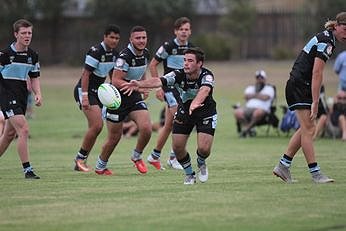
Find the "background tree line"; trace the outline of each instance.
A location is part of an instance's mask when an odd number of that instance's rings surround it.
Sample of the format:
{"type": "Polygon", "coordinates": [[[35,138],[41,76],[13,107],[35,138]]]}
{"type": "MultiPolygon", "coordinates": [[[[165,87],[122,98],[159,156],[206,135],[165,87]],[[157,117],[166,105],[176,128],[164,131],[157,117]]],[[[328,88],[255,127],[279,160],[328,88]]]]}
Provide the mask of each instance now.
{"type": "MultiPolygon", "coordinates": [[[[40,53],[42,62],[47,64],[62,63],[78,64],[82,63],[85,52],[92,45],[102,39],[103,28],[110,23],[118,24],[121,29],[121,42],[120,47],[124,47],[128,41],[128,34],[131,27],[135,25],[142,25],[147,28],[149,39],[149,48],[153,53],[163,41],[173,37],[173,24],[175,19],[182,16],[188,16],[192,21],[192,42],[205,50],[208,59],[218,60],[256,58],[291,58],[294,54],[290,45],[280,44],[280,29],[270,32],[273,39],[266,39],[268,32],[264,32],[266,24],[260,31],[257,25],[262,16],[257,12],[252,0],[214,0],[226,7],[227,11],[214,17],[208,17],[203,20],[196,10],[198,0],[153,0],[149,1],[133,0],[109,0],[95,1],[89,0],[84,15],[77,17],[66,16],[65,12],[69,4],[73,4],[73,0],[2,0],[2,11],[0,15],[0,44],[2,49],[13,40],[12,29],[12,23],[19,18],[25,18],[34,22],[34,34],[33,45],[40,53]],[[255,41],[260,39],[267,41],[263,51],[255,50],[261,47],[255,41]],[[262,32],[263,38],[259,37],[262,32]]],[[[306,5],[292,15],[295,30],[293,43],[306,40],[311,35],[321,30],[324,23],[328,18],[334,18],[336,13],[346,9],[346,1],[340,0],[326,1],[322,0],[306,1],[306,5]]],[[[268,17],[267,22],[273,23],[273,19],[268,17]]],[[[213,2],[213,0],[199,0],[209,2],[213,2]]]]}

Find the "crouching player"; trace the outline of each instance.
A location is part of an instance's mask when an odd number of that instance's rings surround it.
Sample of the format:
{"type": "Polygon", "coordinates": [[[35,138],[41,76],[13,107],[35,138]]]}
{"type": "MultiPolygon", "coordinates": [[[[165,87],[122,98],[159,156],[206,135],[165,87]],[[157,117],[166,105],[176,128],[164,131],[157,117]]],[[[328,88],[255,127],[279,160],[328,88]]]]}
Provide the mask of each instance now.
{"type": "Polygon", "coordinates": [[[217,121],[216,103],[212,96],[214,85],[214,77],[212,72],[202,66],[204,62],[204,52],[199,48],[189,48],[184,53],[184,68],[180,70],[176,70],[169,73],[160,78],[154,78],[142,81],[131,80],[131,82],[123,84],[121,91],[129,95],[134,91],[140,91],[144,88],[155,88],[165,86],[173,86],[178,88],[182,102],[179,106],[173,122],[172,141],[173,150],[179,162],[183,167],[186,174],[184,184],[194,184],[197,180],[191,164],[191,159],[189,154],[186,149],[186,145],[189,137],[194,127],[196,126],[197,136],[197,155],[198,177],[200,182],[206,182],[208,179],[208,169],[206,164],[206,160],[210,154],[217,121]]]}

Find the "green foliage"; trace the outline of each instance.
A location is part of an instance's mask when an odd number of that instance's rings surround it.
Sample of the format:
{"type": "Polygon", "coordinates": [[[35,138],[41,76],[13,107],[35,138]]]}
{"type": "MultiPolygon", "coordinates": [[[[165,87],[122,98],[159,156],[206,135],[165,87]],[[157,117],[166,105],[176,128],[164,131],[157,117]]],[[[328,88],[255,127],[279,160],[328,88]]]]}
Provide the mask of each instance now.
{"type": "Polygon", "coordinates": [[[282,60],[293,59],[295,56],[295,54],[292,49],[287,48],[282,46],[277,46],[272,49],[272,53],[271,57],[275,60],[282,60]]]}
{"type": "Polygon", "coordinates": [[[104,0],[102,1],[95,1],[91,7],[93,9],[95,17],[99,20],[126,21],[131,22],[132,25],[141,24],[145,23],[153,28],[160,25],[162,21],[164,21],[168,18],[174,19],[181,16],[192,15],[192,0],[168,0],[164,1],[158,0],[145,1],[131,0],[120,0],[116,1],[110,0],[104,0]]]}
{"type": "Polygon", "coordinates": [[[335,0],[331,1],[321,0],[316,0],[314,1],[306,1],[305,5],[299,13],[300,21],[301,22],[303,35],[305,38],[310,37],[314,34],[324,29],[324,25],[326,21],[330,20],[334,20],[337,13],[341,12],[346,10],[346,1],[342,0],[335,0]]]}
{"type": "Polygon", "coordinates": [[[21,18],[26,18],[24,19],[30,20],[32,19],[34,14],[33,7],[31,4],[33,2],[29,0],[3,0],[2,2],[1,0],[0,22],[0,44],[2,41],[7,42],[12,38],[13,38],[12,31],[12,24],[17,20],[21,18]]]}
{"type": "Polygon", "coordinates": [[[238,49],[234,49],[234,53],[233,56],[236,57],[246,58],[247,56],[248,48],[247,43],[247,39],[251,30],[256,19],[256,10],[249,0],[235,0],[233,1],[229,1],[228,4],[229,11],[226,15],[221,18],[220,23],[220,27],[223,32],[233,38],[233,42],[238,49]]]}
{"type": "Polygon", "coordinates": [[[230,11],[225,16],[224,15],[220,21],[220,25],[223,30],[229,33],[234,36],[239,37],[241,37],[248,34],[256,19],[256,9],[251,4],[249,0],[236,0],[228,2],[230,11]]]}
{"type": "Polygon", "coordinates": [[[227,60],[230,58],[231,52],[230,42],[230,38],[225,38],[225,37],[213,34],[201,34],[203,35],[194,36],[192,42],[197,46],[201,47],[204,51],[206,55],[206,60],[227,60]]]}

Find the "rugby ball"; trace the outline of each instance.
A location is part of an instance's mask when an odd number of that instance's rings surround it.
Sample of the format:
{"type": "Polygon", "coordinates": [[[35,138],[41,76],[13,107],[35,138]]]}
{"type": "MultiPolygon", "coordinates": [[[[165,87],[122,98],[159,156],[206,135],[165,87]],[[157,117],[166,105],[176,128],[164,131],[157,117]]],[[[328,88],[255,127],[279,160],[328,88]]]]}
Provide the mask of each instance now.
{"type": "Polygon", "coordinates": [[[103,105],[109,109],[114,110],[118,109],[120,107],[121,103],[121,96],[119,92],[116,87],[109,83],[102,83],[98,88],[98,97],[100,101],[103,105]]]}

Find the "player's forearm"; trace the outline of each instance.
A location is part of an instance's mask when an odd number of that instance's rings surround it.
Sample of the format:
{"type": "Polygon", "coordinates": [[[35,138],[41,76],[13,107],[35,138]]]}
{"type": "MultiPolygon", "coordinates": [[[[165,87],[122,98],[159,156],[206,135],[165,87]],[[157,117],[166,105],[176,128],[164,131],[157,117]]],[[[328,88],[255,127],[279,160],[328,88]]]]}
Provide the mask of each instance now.
{"type": "Polygon", "coordinates": [[[35,95],[41,95],[40,81],[38,76],[37,78],[32,78],[30,79],[31,83],[32,90],[35,95]]]}
{"type": "Polygon", "coordinates": [[[160,78],[153,78],[149,79],[140,81],[138,81],[138,87],[143,88],[155,88],[160,87],[162,86],[162,82],[161,82],[160,78]]]}

